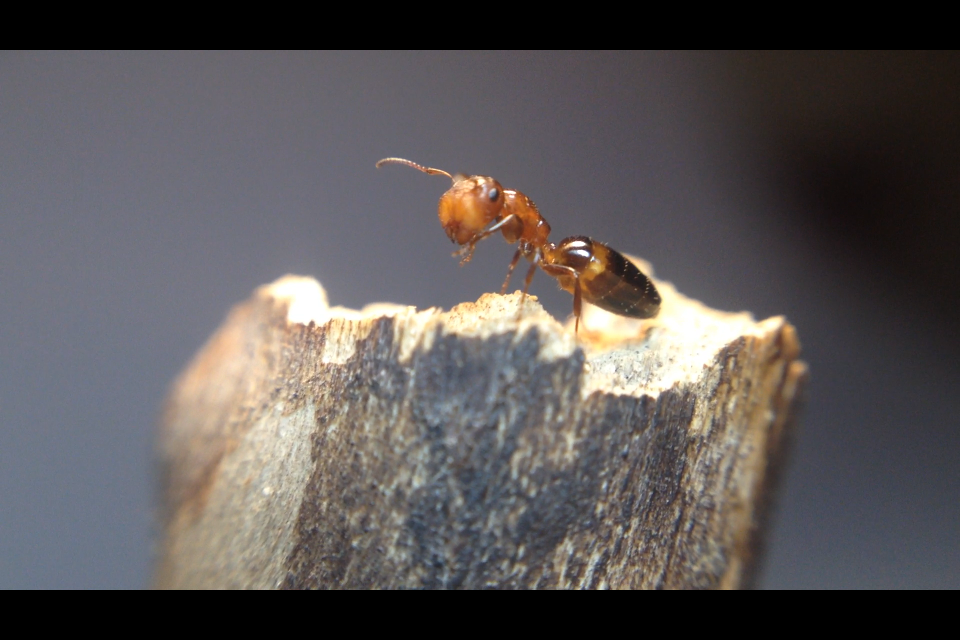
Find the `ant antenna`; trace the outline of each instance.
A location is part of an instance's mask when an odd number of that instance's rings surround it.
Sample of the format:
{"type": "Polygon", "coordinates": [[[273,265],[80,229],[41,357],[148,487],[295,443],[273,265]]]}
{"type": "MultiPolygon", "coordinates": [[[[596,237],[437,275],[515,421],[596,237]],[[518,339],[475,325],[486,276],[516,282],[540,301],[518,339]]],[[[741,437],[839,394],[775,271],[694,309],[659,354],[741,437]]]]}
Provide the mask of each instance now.
{"type": "Polygon", "coordinates": [[[379,160],[376,164],[376,168],[380,168],[384,164],[391,163],[402,164],[411,167],[428,174],[433,175],[443,175],[451,179],[456,184],[456,180],[450,174],[442,170],[423,166],[412,161],[400,158],[391,157],[379,160]]]}

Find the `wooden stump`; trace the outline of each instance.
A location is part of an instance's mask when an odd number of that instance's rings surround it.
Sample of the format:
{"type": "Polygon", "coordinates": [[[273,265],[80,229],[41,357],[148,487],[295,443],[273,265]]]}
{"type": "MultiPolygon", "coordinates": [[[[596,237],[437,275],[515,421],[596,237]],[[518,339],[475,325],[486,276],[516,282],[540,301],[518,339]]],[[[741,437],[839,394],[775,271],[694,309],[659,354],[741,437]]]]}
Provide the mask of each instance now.
{"type": "Polygon", "coordinates": [[[579,337],[549,316],[530,297],[518,324],[519,295],[487,295],[446,312],[376,304],[360,312],[328,307],[323,289],[312,279],[288,276],[256,291],[250,300],[238,305],[173,386],[162,420],[159,446],[163,472],[163,537],[156,581],[159,587],[281,588],[701,588],[749,586],[756,569],[766,515],[796,418],[805,373],[794,328],[779,316],[757,323],[748,315],[713,311],[657,281],[664,302],[660,316],[651,322],[620,318],[587,305],[579,337]]]}

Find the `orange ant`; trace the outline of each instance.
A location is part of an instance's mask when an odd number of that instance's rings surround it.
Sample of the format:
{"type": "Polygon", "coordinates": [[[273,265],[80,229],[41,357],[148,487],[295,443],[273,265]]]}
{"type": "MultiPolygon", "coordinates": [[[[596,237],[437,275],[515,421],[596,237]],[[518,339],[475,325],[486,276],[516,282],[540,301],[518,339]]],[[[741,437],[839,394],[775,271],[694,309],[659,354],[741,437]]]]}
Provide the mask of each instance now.
{"type": "Polygon", "coordinates": [[[512,273],[522,254],[531,264],[526,277],[520,304],[521,313],[524,300],[537,267],[558,280],[561,288],[573,294],[573,312],[576,319],[574,332],[578,332],[582,299],[617,315],[643,319],[655,317],[660,310],[661,298],[650,279],[620,253],[601,243],[584,236],[568,237],[556,245],[547,240],[551,228],[532,201],[520,191],[505,189],[493,177],[453,174],[400,158],[385,158],[376,163],[377,168],[386,163],[402,164],[431,175],[444,175],[452,180],[453,185],[439,200],[439,219],[448,237],[462,247],[454,256],[462,256],[461,265],[470,262],[477,242],[500,230],[508,244],[519,243],[500,293],[506,292],[512,273]]]}

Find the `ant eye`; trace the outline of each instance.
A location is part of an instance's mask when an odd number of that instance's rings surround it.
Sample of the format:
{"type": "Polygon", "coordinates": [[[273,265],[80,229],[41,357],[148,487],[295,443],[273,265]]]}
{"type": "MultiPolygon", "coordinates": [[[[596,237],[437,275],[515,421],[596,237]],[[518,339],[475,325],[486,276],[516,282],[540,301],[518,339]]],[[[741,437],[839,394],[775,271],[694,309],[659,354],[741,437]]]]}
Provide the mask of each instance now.
{"type": "Polygon", "coordinates": [[[499,190],[495,187],[489,190],[489,198],[491,202],[495,202],[498,199],[499,195],[499,190]]]}

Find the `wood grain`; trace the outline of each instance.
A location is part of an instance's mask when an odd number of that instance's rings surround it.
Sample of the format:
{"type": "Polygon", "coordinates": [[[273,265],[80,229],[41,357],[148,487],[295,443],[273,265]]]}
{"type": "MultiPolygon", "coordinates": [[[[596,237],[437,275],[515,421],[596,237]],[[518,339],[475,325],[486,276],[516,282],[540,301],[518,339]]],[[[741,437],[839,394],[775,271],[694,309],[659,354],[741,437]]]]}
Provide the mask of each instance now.
{"type": "Polygon", "coordinates": [[[314,280],[289,276],[262,288],[237,307],[174,384],[161,421],[159,452],[163,471],[162,543],[155,584],[164,588],[734,588],[752,585],[775,487],[795,426],[806,373],[794,328],[781,317],[755,322],[749,315],[718,312],[680,295],[669,283],[655,281],[665,303],[654,321],[624,319],[587,306],[579,337],[549,316],[530,297],[518,323],[518,295],[487,295],[446,312],[376,304],[360,312],[328,307],[322,288],[314,280]]]}

